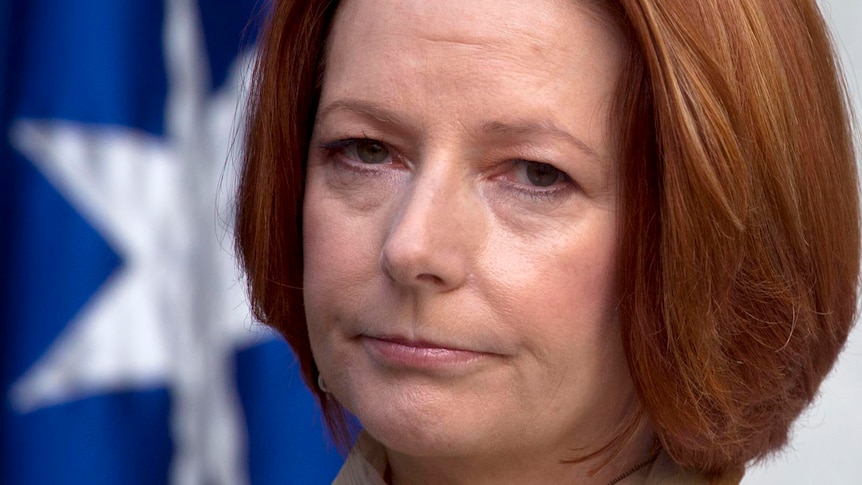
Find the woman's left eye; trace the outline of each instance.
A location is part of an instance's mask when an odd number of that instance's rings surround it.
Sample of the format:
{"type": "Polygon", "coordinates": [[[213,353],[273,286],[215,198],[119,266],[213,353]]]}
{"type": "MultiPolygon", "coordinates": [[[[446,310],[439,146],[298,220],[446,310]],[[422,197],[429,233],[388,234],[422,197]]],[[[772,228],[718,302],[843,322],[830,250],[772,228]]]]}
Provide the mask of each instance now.
{"type": "Polygon", "coordinates": [[[558,183],[565,181],[567,177],[564,173],[551,165],[545,163],[528,161],[524,161],[519,166],[517,172],[519,176],[519,182],[541,188],[550,187],[558,183]]]}
{"type": "Polygon", "coordinates": [[[548,189],[571,180],[565,173],[550,164],[532,161],[521,160],[515,162],[513,173],[513,177],[518,184],[541,189],[548,189]]]}

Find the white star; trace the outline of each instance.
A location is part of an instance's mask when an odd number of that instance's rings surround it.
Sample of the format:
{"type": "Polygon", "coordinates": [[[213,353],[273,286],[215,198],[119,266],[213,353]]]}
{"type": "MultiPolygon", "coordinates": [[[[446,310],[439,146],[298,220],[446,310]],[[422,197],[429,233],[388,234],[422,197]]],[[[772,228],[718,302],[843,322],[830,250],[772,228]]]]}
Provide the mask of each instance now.
{"type": "Polygon", "coordinates": [[[232,358],[236,348],[265,340],[270,334],[248,329],[249,309],[227,238],[225,217],[235,176],[230,166],[223,171],[232,138],[233,120],[240,107],[239,88],[245,62],[237,60],[232,79],[221,92],[209,100],[200,17],[192,0],[167,0],[164,39],[169,84],[165,139],[124,128],[57,121],[19,120],[11,130],[12,143],[26,155],[122,257],[123,264],[73,320],[48,351],[14,384],[9,398],[16,409],[25,412],[91,395],[121,390],[169,386],[173,399],[171,424],[176,450],[171,472],[173,484],[241,484],[246,482],[244,429],[232,375],[232,358]]]}

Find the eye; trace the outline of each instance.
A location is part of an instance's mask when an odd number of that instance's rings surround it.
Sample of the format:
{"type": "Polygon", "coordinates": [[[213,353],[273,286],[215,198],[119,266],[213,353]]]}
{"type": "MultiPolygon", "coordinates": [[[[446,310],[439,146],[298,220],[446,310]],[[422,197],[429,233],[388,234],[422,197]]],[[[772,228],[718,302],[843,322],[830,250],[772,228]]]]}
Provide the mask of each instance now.
{"type": "Polygon", "coordinates": [[[566,181],[568,177],[561,171],[551,165],[544,163],[528,161],[523,161],[517,171],[519,182],[537,187],[550,187],[561,182],[566,181]]]}
{"type": "Polygon", "coordinates": [[[350,145],[345,147],[346,155],[356,160],[366,164],[380,164],[386,162],[390,157],[390,153],[386,146],[381,143],[371,139],[361,139],[357,140],[352,140],[350,145]]]}

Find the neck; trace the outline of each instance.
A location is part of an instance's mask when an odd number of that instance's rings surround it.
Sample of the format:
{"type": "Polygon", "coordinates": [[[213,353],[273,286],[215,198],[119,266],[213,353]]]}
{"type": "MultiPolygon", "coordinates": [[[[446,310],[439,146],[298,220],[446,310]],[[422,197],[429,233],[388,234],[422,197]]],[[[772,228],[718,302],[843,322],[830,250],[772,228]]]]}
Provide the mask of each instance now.
{"type": "Polygon", "coordinates": [[[603,469],[592,473],[602,458],[574,463],[566,462],[572,456],[556,456],[552,453],[537,453],[529,455],[522,452],[493,454],[476,456],[414,457],[387,450],[392,485],[420,484],[473,485],[496,484],[522,484],[573,483],[587,485],[606,485],[613,483],[635,485],[644,483],[650,466],[644,466],[621,480],[615,481],[654,455],[652,433],[644,433],[603,469]]]}

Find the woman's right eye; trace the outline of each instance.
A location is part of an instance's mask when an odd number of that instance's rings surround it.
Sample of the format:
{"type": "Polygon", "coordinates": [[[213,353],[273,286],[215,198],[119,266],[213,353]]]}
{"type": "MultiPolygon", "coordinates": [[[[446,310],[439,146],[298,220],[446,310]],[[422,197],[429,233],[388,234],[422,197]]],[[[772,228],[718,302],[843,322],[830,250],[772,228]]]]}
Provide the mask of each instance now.
{"type": "Polygon", "coordinates": [[[357,159],[364,163],[371,164],[375,164],[384,163],[389,157],[389,151],[384,145],[376,141],[367,139],[357,141],[353,146],[357,159]]]}
{"type": "Polygon", "coordinates": [[[359,139],[347,139],[323,144],[322,147],[326,150],[333,153],[339,153],[344,157],[351,161],[363,164],[380,164],[388,162],[391,157],[390,152],[386,145],[376,140],[365,138],[359,139]]]}

